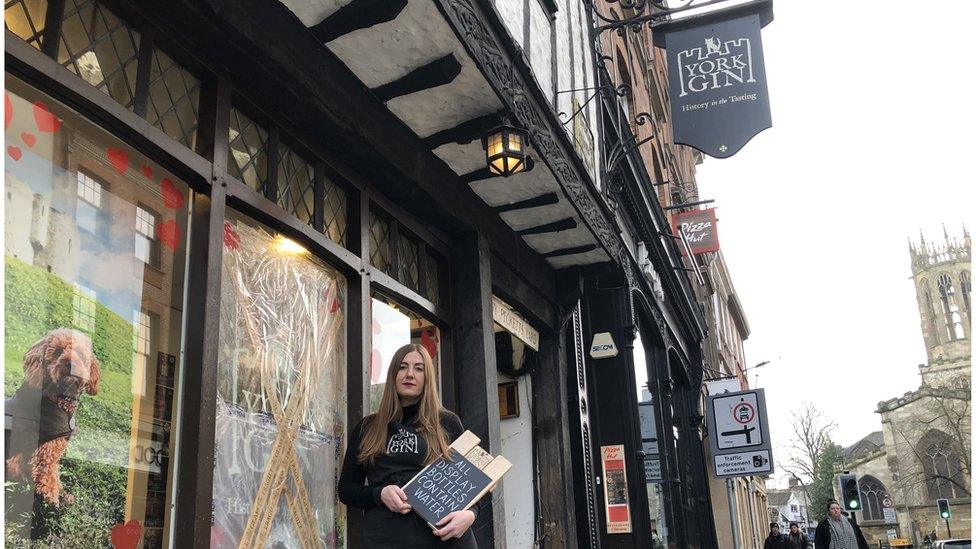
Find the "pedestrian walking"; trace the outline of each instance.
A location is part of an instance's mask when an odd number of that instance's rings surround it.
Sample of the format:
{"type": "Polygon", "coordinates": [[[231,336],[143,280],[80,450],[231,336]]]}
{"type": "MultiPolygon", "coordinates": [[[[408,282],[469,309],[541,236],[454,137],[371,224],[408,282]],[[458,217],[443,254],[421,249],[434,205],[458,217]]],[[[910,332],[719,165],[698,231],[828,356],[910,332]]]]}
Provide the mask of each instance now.
{"type": "Polygon", "coordinates": [[[870,549],[858,525],[848,517],[842,516],[840,504],[835,500],[829,500],[827,508],[827,518],[819,522],[815,535],[815,544],[817,549],[870,549]]]}
{"type": "Polygon", "coordinates": [[[457,415],[443,408],[439,397],[437,375],[431,356],[422,345],[410,344],[399,348],[391,361],[378,412],[365,417],[351,431],[338,486],[339,499],[345,504],[365,511],[365,518],[362,522],[363,547],[367,549],[478,549],[470,528],[477,515],[477,508],[449,513],[433,530],[419,515],[412,512],[402,487],[426,466],[440,458],[450,459],[449,440],[454,440],[463,433],[464,429],[457,415]]]}
{"type": "Polygon", "coordinates": [[[780,528],[778,523],[770,523],[770,531],[764,543],[763,549],[787,549],[787,536],[786,536],[780,532],[780,528]]]}
{"type": "Polygon", "coordinates": [[[787,549],[807,549],[812,545],[805,532],[800,531],[799,527],[797,522],[790,522],[789,527],[789,531],[787,535],[786,546],[787,549]]]}

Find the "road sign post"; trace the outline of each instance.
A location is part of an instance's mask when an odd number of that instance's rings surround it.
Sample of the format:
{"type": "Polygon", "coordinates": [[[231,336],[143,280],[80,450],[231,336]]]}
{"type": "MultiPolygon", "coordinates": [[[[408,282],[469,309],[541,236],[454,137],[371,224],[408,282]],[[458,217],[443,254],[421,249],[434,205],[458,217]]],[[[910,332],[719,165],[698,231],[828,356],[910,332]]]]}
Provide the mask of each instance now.
{"type": "Polygon", "coordinates": [[[708,423],[710,447],[712,451],[715,477],[730,478],[760,474],[771,474],[774,469],[763,389],[752,390],[711,395],[706,398],[706,415],[708,423]]]}

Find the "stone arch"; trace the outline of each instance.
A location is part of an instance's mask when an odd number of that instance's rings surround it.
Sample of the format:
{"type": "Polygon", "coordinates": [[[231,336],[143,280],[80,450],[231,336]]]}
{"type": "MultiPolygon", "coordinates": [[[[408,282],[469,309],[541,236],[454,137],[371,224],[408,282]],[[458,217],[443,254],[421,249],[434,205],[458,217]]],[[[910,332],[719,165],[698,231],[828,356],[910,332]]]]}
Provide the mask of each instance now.
{"type": "Polygon", "coordinates": [[[957,300],[958,298],[952,278],[948,273],[943,273],[938,276],[937,280],[943,311],[945,318],[945,327],[950,341],[965,338],[962,321],[957,300]]]}
{"type": "Polygon", "coordinates": [[[965,488],[965,481],[963,476],[961,459],[949,436],[945,433],[937,429],[930,429],[919,441],[916,453],[923,469],[927,493],[930,499],[968,497],[969,493],[965,488]]]}
{"type": "Polygon", "coordinates": [[[890,495],[886,487],[880,480],[873,476],[869,475],[860,477],[858,484],[863,506],[864,520],[884,520],[884,507],[883,503],[886,498],[890,499],[890,495]]]}

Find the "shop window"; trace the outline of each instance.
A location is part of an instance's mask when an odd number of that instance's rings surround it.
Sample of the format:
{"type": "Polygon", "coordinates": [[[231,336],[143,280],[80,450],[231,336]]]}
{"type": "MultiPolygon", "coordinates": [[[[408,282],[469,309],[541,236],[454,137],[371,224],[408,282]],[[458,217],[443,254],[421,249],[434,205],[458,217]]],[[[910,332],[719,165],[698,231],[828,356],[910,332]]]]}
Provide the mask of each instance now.
{"type": "Polygon", "coordinates": [[[171,174],[90,121],[8,74],[5,95],[9,111],[6,128],[4,310],[5,408],[8,443],[6,447],[4,544],[8,547],[106,547],[113,529],[135,520],[141,529],[140,548],[167,547],[173,499],[171,464],[176,436],[173,423],[181,370],[183,282],[190,193],[188,187],[171,174]],[[133,243],[149,223],[139,210],[156,215],[154,238],[159,244],[159,265],[150,283],[133,243]],[[58,389],[61,399],[42,401],[40,394],[58,389]]]}
{"type": "Polygon", "coordinates": [[[35,48],[40,49],[44,28],[47,5],[46,0],[7,0],[5,4],[5,27],[35,48]]]}
{"type": "Polygon", "coordinates": [[[246,116],[236,108],[232,108],[230,115],[228,172],[233,176],[255,190],[263,190],[268,177],[268,131],[246,116]]]}
{"type": "Polygon", "coordinates": [[[373,412],[378,409],[390,364],[389,363],[397,349],[408,343],[422,344],[430,354],[433,359],[435,367],[440,368],[440,330],[436,325],[382,294],[374,293],[371,300],[372,322],[372,344],[370,374],[370,402],[367,412],[373,412]]]}
{"type": "Polygon", "coordinates": [[[294,241],[230,209],[224,227],[215,436],[212,548],[263,547],[345,547],[345,514],[338,502],[336,489],[346,425],[345,350],[345,282],[339,272],[323,263],[294,241]]]}
{"type": "Polygon", "coordinates": [[[148,101],[146,113],[147,121],[192,150],[195,146],[195,142],[199,110],[200,80],[195,77],[162,51],[154,49],[150,68],[148,101]]]}
{"type": "Polygon", "coordinates": [[[127,108],[131,108],[135,95],[140,34],[117,17],[101,3],[96,0],[66,0],[57,62],[127,108]]]}
{"type": "Polygon", "coordinates": [[[147,207],[141,205],[136,206],[135,235],[135,256],[142,262],[155,267],[159,266],[159,243],[156,237],[156,227],[158,223],[158,214],[147,207]]]}

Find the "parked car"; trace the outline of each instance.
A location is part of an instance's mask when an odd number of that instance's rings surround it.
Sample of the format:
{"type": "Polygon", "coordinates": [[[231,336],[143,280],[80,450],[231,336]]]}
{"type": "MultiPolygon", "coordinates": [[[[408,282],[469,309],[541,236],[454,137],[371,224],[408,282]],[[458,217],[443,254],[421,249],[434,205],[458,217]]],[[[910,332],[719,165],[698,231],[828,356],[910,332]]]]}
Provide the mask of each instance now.
{"type": "Polygon", "coordinates": [[[959,539],[937,540],[931,545],[931,549],[972,549],[972,544],[971,539],[965,538],[967,539],[959,539]]]}

